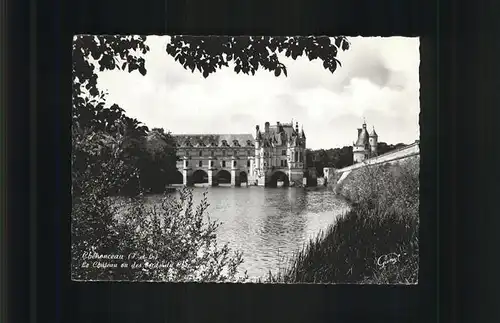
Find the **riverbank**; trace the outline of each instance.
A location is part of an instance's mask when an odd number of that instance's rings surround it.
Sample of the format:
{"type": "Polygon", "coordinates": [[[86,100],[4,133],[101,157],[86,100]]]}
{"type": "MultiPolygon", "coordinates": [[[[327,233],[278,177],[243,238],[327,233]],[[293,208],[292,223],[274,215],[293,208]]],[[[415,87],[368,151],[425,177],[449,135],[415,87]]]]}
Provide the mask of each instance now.
{"type": "Polygon", "coordinates": [[[386,284],[414,284],[418,282],[419,255],[418,238],[419,216],[418,212],[419,198],[419,157],[400,165],[367,167],[354,171],[339,185],[329,186],[351,203],[351,209],[310,242],[281,268],[277,272],[271,273],[264,280],[268,282],[295,283],[363,283],[386,284]]]}

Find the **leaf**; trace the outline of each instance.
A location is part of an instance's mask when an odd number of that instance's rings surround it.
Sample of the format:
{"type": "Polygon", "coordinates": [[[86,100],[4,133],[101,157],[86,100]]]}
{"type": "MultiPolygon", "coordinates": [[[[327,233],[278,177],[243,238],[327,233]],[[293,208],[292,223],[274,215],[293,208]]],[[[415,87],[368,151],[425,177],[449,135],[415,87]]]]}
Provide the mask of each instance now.
{"type": "Polygon", "coordinates": [[[144,76],[146,75],[146,68],[144,66],[140,66],[139,68],[139,72],[144,76]]]}
{"type": "Polygon", "coordinates": [[[203,73],[203,77],[206,78],[208,77],[209,73],[207,69],[205,69],[203,73]]]}
{"type": "Polygon", "coordinates": [[[346,41],[344,41],[342,45],[342,50],[346,51],[347,50],[348,50],[350,46],[348,42],[346,41]]]}
{"type": "Polygon", "coordinates": [[[279,77],[279,76],[281,73],[281,69],[278,67],[276,67],[275,70],[275,76],[278,77],[279,77]]]}
{"type": "Polygon", "coordinates": [[[287,77],[287,71],[286,66],[282,65],[284,66],[282,66],[285,77],[287,77]]]}
{"type": "Polygon", "coordinates": [[[121,70],[124,70],[127,64],[127,62],[124,62],[122,65],[121,70]]]}

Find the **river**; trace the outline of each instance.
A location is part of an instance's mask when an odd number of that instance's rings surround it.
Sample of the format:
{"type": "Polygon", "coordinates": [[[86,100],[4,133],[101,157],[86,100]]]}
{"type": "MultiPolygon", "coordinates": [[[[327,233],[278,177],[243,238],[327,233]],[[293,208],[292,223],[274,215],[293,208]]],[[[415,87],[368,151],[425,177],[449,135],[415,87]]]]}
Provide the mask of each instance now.
{"type": "MultiPolygon", "coordinates": [[[[222,222],[217,233],[218,243],[229,243],[230,248],[239,250],[243,252],[244,262],[240,268],[247,271],[250,278],[262,277],[267,274],[269,270],[274,270],[283,265],[283,259],[291,256],[311,238],[315,237],[321,229],[325,229],[340,215],[347,211],[348,207],[346,203],[337,197],[330,191],[324,189],[310,190],[295,188],[267,188],[251,186],[234,188],[228,187],[194,188],[194,200],[196,205],[201,199],[202,193],[208,189],[208,200],[210,204],[208,211],[210,218],[222,222]]],[[[147,197],[147,204],[152,205],[160,201],[161,196],[152,195],[147,197]]]]}

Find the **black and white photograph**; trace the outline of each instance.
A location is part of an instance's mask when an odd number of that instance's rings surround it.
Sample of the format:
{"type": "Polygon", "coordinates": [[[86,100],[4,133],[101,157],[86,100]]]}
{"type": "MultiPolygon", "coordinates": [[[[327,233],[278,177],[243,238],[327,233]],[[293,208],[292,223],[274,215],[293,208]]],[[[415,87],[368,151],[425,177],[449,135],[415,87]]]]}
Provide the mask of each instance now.
{"type": "Polygon", "coordinates": [[[419,284],[419,178],[420,164],[419,37],[236,36],[136,35],[77,35],[73,37],[71,271],[72,281],[265,283],[270,284],[419,284]]]}

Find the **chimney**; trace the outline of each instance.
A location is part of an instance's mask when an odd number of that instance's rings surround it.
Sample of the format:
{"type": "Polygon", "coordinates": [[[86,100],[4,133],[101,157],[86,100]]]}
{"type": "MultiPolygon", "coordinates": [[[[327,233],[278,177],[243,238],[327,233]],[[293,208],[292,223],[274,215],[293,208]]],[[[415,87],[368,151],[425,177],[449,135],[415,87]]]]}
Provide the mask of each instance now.
{"type": "Polygon", "coordinates": [[[269,122],[265,122],[265,133],[269,133],[270,122],[269,124],[269,122]]]}

